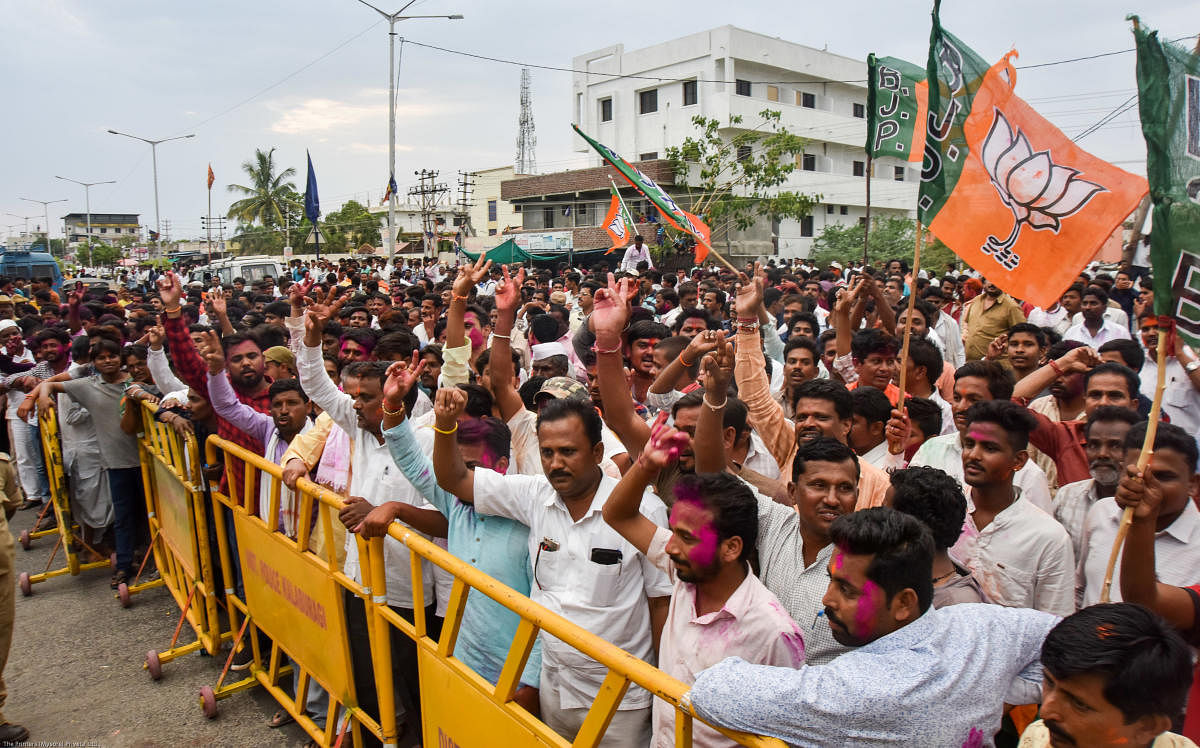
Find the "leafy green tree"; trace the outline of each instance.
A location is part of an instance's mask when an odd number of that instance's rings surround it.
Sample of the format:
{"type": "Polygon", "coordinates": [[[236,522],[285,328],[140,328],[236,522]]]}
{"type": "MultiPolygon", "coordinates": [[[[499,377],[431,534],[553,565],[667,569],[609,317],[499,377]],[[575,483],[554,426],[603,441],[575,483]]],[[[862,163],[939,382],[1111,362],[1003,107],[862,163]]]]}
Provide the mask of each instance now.
{"type": "Polygon", "coordinates": [[[99,243],[90,248],[91,266],[107,266],[114,265],[122,256],[122,251],[120,247],[99,243]]]}
{"type": "Polygon", "coordinates": [[[747,230],[762,217],[774,221],[785,219],[800,220],[809,215],[821,196],[779,189],[796,169],[796,157],[804,151],[808,141],[791,133],[781,123],[781,112],[767,109],[758,114],[763,120],[754,128],[742,127],[742,117],[734,114],[724,126],[718,119],[696,116],[691,119],[698,133],[687,138],[680,146],[666,149],[666,156],[672,163],[678,183],[687,189],[692,212],[702,217],[710,226],[714,242],[727,236],[731,230],[747,230]]]}
{"type": "Polygon", "coordinates": [[[296,187],[290,179],[296,175],[296,170],[290,167],[277,172],[278,167],[273,156],[275,148],[264,151],[256,148],[254,159],[244,162],[241,168],[249,178],[249,185],[229,184],[227,190],[244,196],[229,207],[228,217],[237,219],[244,227],[257,225],[268,228],[285,226],[285,212],[295,207],[296,187]]]}
{"type": "Polygon", "coordinates": [[[322,228],[329,241],[328,248],[330,252],[354,252],[364,243],[379,247],[381,242],[380,223],[378,218],[371,215],[366,207],[354,200],[349,200],[337,211],[327,214],[322,222],[322,228]]]}
{"type": "MultiPolygon", "coordinates": [[[[916,220],[900,217],[876,217],[872,219],[869,235],[868,260],[877,268],[890,259],[903,259],[912,267],[916,235],[916,220]]],[[[821,266],[833,261],[844,262],[861,262],[863,254],[864,229],[859,223],[839,224],[828,224],[814,240],[811,261],[821,266]]],[[[927,233],[920,260],[923,267],[941,272],[947,263],[959,261],[957,256],[946,246],[927,233]]]]}

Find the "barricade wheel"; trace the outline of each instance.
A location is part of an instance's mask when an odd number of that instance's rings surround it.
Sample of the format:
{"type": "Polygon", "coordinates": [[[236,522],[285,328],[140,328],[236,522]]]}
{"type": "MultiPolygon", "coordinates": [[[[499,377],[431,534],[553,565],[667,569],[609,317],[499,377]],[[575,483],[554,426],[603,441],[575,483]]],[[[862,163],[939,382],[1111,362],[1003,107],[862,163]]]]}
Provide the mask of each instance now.
{"type": "Polygon", "coordinates": [[[146,660],[147,669],[151,678],[156,681],[162,678],[162,667],[156,650],[150,650],[147,655],[146,660]]]}
{"type": "Polygon", "coordinates": [[[33,591],[30,576],[28,573],[22,572],[19,576],[19,582],[20,588],[24,596],[31,596],[33,591]]]}
{"type": "Polygon", "coordinates": [[[209,719],[215,718],[218,713],[218,709],[215,695],[211,687],[207,686],[202,686],[199,691],[204,715],[209,719]]]}
{"type": "Polygon", "coordinates": [[[29,530],[25,530],[20,533],[19,541],[22,546],[24,550],[28,551],[31,547],[31,538],[29,530]]]}
{"type": "Polygon", "coordinates": [[[116,590],[122,607],[127,608],[131,605],[131,596],[127,584],[121,583],[116,590]]]}

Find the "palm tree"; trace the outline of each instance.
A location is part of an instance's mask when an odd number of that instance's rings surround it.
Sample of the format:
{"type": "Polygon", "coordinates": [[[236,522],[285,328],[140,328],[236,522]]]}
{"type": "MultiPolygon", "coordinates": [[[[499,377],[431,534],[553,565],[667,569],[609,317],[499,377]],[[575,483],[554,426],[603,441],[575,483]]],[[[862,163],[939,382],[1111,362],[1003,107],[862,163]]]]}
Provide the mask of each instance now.
{"type": "Polygon", "coordinates": [[[242,170],[249,176],[251,186],[228,184],[228,190],[246,196],[231,205],[227,215],[247,226],[257,223],[266,226],[283,226],[285,212],[298,206],[293,197],[296,193],[296,186],[288,179],[295,176],[296,170],[291,166],[275,175],[276,164],[273,159],[274,147],[265,152],[257,148],[254,160],[242,163],[242,170]]]}

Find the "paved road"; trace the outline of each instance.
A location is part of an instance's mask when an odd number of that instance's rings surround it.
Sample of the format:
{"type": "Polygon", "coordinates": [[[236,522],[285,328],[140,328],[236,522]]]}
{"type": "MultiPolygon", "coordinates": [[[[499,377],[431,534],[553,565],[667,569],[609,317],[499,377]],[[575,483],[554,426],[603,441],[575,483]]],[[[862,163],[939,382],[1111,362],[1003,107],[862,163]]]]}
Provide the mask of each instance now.
{"type": "MultiPolygon", "coordinates": [[[[308,736],[294,724],[274,731],[265,725],[277,707],[273,699],[259,688],[219,701],[220,715],[213,721],[203,716],[196,693],[201,686],[214,684],[224,662],[195,653],[163,665],[164,678],[154,683],[142,667],[147,649],[166,649],[180,612],[165,588],[154,588],[135,595],[132,607],[123,609],[109,588],[109,570],[98,568],[75,577],[63,576],[34,585],[34,596],[26,598],[16,592],[16,618],[12,650],[4,673],[9,695],[3,714],[11,721],[26,725],[33,741],[76,741],[98,746],[201,746],[216,745],[293,746],[305,744],[308,736]]],[[[17,543],[15,571],[39,572],[45,569],[56,537],[51,536],[37,540],[27,553],[17,543]]],[[[10,522],[15,535],[32,524],[35,512],[23,511],[10,522]]],[[[195,639],[185,624],[182,642],[195,639]]],[[[62,564],[61,552],[54,561],[62,564]]]]}

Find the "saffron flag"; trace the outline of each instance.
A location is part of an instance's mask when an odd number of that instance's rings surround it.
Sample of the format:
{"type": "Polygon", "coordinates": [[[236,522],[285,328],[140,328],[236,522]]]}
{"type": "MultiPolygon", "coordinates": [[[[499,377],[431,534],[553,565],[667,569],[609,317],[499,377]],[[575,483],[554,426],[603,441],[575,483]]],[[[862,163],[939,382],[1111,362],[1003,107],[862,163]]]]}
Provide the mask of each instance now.
{"type": "Polygon", "coordinates": [[[397,185],[393,175],[391,175],[383,198],[382,203],[387,203],[392,195],[397,193],[397,185]]]}
{"type": "Polygon", "coordinates": [[[928,101],[925,69],[899,59],[870,54],[868,60],[867,136],[866,150],[873,157],[889,156],[912,162],[921,162],[923,158],[928,101]]]}
{"type": "Polygon", "coordinates": [[[618,249],[627,245],[636,231],[632,217],[616,189],[615,184],[611,188],[611,195],[610,206],[603,223],[605,230],[611,238],[613,245],[605,254],[609,254],[618,249]]]}
{"type": "Polygon", "coordinates": [[[657,207],[664,220],[675,229],[688,233],[696,239],[695,260],[697,264],[702,263],[711,249],[711,230],[700,218],[680,208],[671,196],[646,175],[606,146],[597,142],[582,132],[578,126],[573,124],[573,129],[611,165],[640,193],[657,207]]]}
{"type": "Polygon", "coordinates": [[[929,230],[964,260],[1007,293],[1041,307],[1050,307],[1147,193],[1147,182],[1082,150],[1013,93],[1017,74],[1010,61],[1015,51],[988,68],[974,52],[941,28],[936,1],[927,71],[929,107],[924,162],[917,214],[929,230]]]}
{"type": "Polygon", "coordinates": [[[215,176],[211,166],[211,164],[208,165],[207,182],[207,189],[211,190],[212,187],[215,180],[215,176]]]}
{"type": "Polygon", "coordinates": [[[1200,347],[1200,56],[1169,42],[1160,40],[1156,31],[1147,31],[1135,24],[1140,119],[1147,148],[1147,170],[1153,210],[1150,257],[1153,273],[1155,313],[1174,317],[1177,332],[1190,345],[1200,347]]]}

